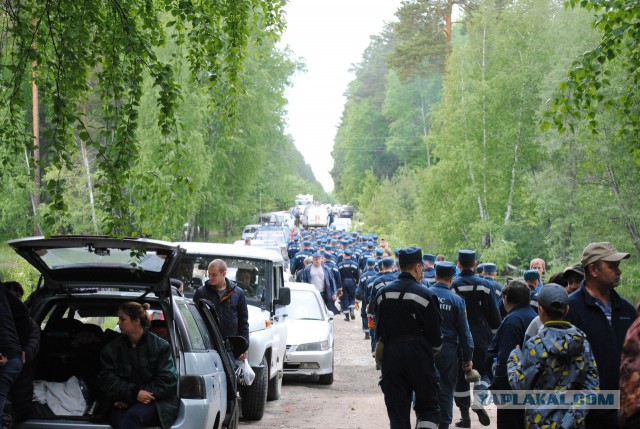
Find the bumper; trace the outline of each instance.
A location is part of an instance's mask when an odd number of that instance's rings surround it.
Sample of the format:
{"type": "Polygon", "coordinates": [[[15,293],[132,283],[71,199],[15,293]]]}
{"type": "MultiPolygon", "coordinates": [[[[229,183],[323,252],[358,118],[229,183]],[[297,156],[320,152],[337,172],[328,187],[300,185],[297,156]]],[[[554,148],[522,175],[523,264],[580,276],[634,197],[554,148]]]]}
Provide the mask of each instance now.
{"type": "Polygon", "coordinates": [[[323,351],[301,352],[287,352],[285,355],[285,359],[283,367],[284,375],[319,375],[333,373],[333,348],[323,351]]]}

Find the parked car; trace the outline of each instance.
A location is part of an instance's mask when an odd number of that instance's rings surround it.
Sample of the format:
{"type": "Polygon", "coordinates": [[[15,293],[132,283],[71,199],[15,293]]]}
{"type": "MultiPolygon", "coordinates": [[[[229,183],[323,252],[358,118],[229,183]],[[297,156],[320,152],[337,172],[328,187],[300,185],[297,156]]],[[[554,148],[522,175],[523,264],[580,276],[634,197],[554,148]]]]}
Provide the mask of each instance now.
{"type": "Polygon", "coordinates": [[[352,223],[351,218],[336,218],[333,223],[331,227],[335,230],[344,231],[348,231],[351,227],[352,223]]]}
{"type": "MultiPolygon", "coordinates": [[[[288,227],[286,230],[280,226],[267,226],[263,225],[258,228],[255,233],[253,238],[257,241],[259,240],[265,243],[276,243],[279,248],[279,251],[285,260],[288,260],[287,244],[289,240],[288,227]]],[[[262,247],[271,247],[266,244],[262,247]]]]}
{"type": "Polygon", "coordinates": [[[249,224],[251,225],[246,225],[244,229],[243,230],[242,236],[242,240],[244,240],[248,238],[253,238],[254,235],[257,230],[260,226],[259,224],[249,224]]]}
{"type": "Polygon", "coordinates": [[[328,311],[320,294],[314,286],[306,283],[299,283],[287,282],[287,286],[291,291],[291,302],[287,309],[288,332],[284,368],[284,376],[319,376],[319,383],[328,385],[333,383],[334,375],[334,356],[333,313],[328,311]]]}
{"type": "Polygon", "coordinates": [[[339,213],[339,217],[344,218],[352,218],[354,214],[354,207],[351,205],[345,205],[340,208],[339,213]]]}
{"type": "Polygon", "coordinates": [[[26,429],[63,428],[109,428],[107,413],[112,404],[103,395],[97,381],[101,348],[120,335],[117,329],[117,311],[122,302],[133,301],[149,304],[153,318],[150,330],[170,343],[179,377],[178,385],[179,413],[171,427],[175,429],[200,428],[237,428],[239,416],[236,377],[229,355],[229,343],[222,340],[214,309],[207,301],[197,305],[171,288],[169,274],[185,253],[171,243],[141,239],[115,239],[100,237],[74,236],[44,239],[39,237],[13,240],[8,244],[42,274],[36,289],[27,300],[32,316],[42,329],[40,347],[35,372],[36,380],[48,383],[68,381],[84,386],[83,399],[73,404],[80,415],[70,416],[57,415],[46,405],[37,405],[32,416],[19,427],[26,429]]]}
{"type": "Polygon", "coordinates": [[[290,290],[284,286],[284,269],[285,261],[279,253],[253,246],[237,246],[229,244],[182,242],[179,246],[186,250],[186,254],[171,276],[183,281],[186,296],[192,296],[196,289],[205,283],[208,264],[215,259],[223,259],[228,267],[227,277],[236,281],[244,290],[248,303],[250,337],[248,355],[249,363],[257,376],[250,386],[240,386],[242,416],[249,420],[258,420],[262,418],[267,400],[277,400],[280,396],[282,387],[283,365],[286,345],[287,327],[285,323],[286,307],[290,301],[290,290]]]}

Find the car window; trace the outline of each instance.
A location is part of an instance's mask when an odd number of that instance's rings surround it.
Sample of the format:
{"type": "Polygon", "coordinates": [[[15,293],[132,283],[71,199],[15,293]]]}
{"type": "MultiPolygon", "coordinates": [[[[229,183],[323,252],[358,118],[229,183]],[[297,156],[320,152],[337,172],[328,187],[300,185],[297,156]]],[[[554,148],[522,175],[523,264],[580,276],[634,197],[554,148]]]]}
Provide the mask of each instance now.
{"type": "Polygon", "coordinates": [[[183,317],[191,346],[191,351],[205,351],[213,348],[208,335],[207,330],[199,314],[197,314],[197,309],[195,314],[189,309],[186,303],[179,303],[178,306],[179,310],[183,317]]]}
{"type": "Polygon", "coordinates": [[[135,267],[152,272],[160,272],[167,259],[164,255],[159,255],[152,251],[146,252],[134,252],[130,249],[117,249],[113,248],[105,249],[96,249],[89,246],[78,247],[47,249],[40,250],[39,256],[45,265],[52,270],[88,267],[111,267],[115,268],[126,267],[130,268],[135,267]]]}
{"type": "Polygon", "coordinates": [[[247,304],[262,307],[266,302],[270,302],[270,292],[268,288],[271,262],[262,260],[214,255],[187,255],[183,259],[174,276],[183,281],[186,296],[192,296],[196,289],[204,284],[208,280],[207,269],[209,263],[215,259],[223,259],[227,265],[227,278],[234,281],[242,288],[245,293],[247,304]]]}
{"type": "Polygon", "coordinates": [[[313,291],[295,290],[291,290],[291,302],[287,309],[288,319],[297,320],[324,320],[324,315],[319,301],[313,291]]]}

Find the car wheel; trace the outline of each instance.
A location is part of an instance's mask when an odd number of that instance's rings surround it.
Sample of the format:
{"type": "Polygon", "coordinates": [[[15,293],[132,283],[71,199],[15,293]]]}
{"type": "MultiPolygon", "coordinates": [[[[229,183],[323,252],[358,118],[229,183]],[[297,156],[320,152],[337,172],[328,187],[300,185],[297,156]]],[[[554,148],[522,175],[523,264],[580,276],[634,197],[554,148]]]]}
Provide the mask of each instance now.
{"type": "Polygon", "coordinates": [[[242,414],[245,419],[250,420],[258,420],[262,419],[264,412],[267,397],[268,383],[268,368],[266,358],[263,356],[262,360],[260,365],[264,368],[260,377],[256,377],[250,386],[242,386],[240,393],[242,401],[242,414]]]}
{"type": "Polygon", "coordinates": [[[329,385],[333,384],[334,378],[334,374],[332,371],[331,373],[325,374],[319,376],[319,383],[325,385],[329,385]]]}
{"type": "Polygon", "coordinates": [[[283,378],[282,374],[279,373],[274,377],[269,380],[268,384],[268,388],[267,401],[273,401],[279,399],[281,395],[282,386],[283,378]]]}

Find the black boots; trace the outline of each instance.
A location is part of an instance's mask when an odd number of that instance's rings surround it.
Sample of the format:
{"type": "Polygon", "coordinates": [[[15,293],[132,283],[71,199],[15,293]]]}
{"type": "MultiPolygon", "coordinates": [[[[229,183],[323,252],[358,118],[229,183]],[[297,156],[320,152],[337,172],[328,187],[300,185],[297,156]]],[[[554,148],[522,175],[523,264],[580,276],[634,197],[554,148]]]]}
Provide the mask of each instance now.
{"type": "Polygon", "coordinates": [[[461,413],[461,419],[457,422],[455,423],[455,427],[462,428],[471,428],[471,422],[470,417],[469,410],[468,408],[466,409],[460,409],[461,413]]]}

